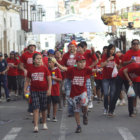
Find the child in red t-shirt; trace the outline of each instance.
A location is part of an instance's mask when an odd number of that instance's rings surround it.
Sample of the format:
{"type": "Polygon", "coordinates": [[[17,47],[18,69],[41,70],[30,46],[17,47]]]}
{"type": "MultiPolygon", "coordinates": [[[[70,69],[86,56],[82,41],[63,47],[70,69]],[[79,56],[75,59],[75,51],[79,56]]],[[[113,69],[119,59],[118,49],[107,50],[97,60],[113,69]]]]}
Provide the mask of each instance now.
{"type": "Polygon", "coordinates": [[[56,116],[58,103],[61,101],[59,101],[60,91],[60,83],[62,80],[62,78],[60,70],[56,67],[55,68],[55,64],[49,57],[48,62],[48,64],[49,70],[52,76],[52,84],[51,93],[51,97],[50,95],[47,99],[48,104],[47,102],[48,107],[48,111],[47,120],[50,120],[50,115],[51,103],[52,101],[53,107],[53,121],[55,122],[57,121],[56,116]]]}
{"type": "Polygon", "coordinates": [[[24,94],[28,93],[27,88],[30,84],[31,92],[32,103],[34,118],[34,132],[38,132],[38,126],[39,110],[39,108],[42,114],[43,124],[43,129],[48,129],[47,125],[46,124],[46,118],[47,100],[47,96],[50,96],[51,92],[51,79],[50,74],[46,66],[42,65],[42,58],[41,54],[35,53],[33,56],[33,65],[31,65],[29,70],[28,71],[26,80],[24,88],[24,94]]]}
{"type": "Polygon", "coordinates": [[[71,81],[71,89],[70,96],[73,100],[74,106],[75,118],[77,125],[77,127],[75,133],[79,133],[81,132],[80,119],[80,109],[82,109],[83,115],[83,124],[87,125],[88,124],[87,111],[88,100],[87,93],[86,84],[86,80],[88,75],[92,75],[92,72],[97,72],[97,70],[96,69],[92,69],[88,67],[86,67],[86,61],[84,56],[83,55],[79,55],[76,57],[76,61],[77,67],[69,67],[69,68],[61,66],[53,57],[52,60],[52,61],[56,63],[59,68],[65,71],[67,71],[67,76],[71,81]]]}

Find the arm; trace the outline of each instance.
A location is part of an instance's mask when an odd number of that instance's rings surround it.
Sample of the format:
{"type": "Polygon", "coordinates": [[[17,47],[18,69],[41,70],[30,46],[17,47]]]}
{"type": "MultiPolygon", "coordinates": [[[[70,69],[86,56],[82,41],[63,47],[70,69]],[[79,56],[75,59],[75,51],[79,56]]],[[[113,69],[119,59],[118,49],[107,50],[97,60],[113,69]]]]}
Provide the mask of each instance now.
{"type": "Polygon", "coordinates": [[[105,61],[101,63],[101,67],[105,67],[110,60],[114,59],[114,56],[109,57],[106,61],[105,61]]]}
{"type": "Polygon", "coordinates": [[[91,68],[95,66],[98,62],[98,59],[96,60],[92,63],[92,65],[88,66],[91,68]]]}
{"type": "Polygon", "coordinates": [[[52,76],[52,80],[57,80],[55,81],[61,82],[63,80],[61,78],[57,78],[52,76]]]}
{"type": "Polygon", "coordinates": [[[47,96],[50,96],[51,94],[52,83],[51,76],[47,76],[48,85],[47,96]]]}
{"type": "Polygon", "coordinates": [[[27,89],[27,88],[30,84],[30,78],[27,77],[24,85],[24,95],[28,92],[27,89]]]}
{"type": "Polygon", "coordinates": [[[27,71],[24,67],[24,64],[20,62],[19,64],[19,68],[24,71],[25,78],[27,75],[27,71]]]}
{"type": "Polygon", "coordinates": [[[132,82],[128,74],[128,68],[127,68],[123,70],[123,72],[125,76],[129,83],[129,85],[132,85],[132,82]]]}
{"type": "Polygon", "coordinates": [[[131,61],[125,61],[121,64],[123,64],[123,66],[125,66],[134,62],[136,61],[133,59],[129,60],[131,61]]]}

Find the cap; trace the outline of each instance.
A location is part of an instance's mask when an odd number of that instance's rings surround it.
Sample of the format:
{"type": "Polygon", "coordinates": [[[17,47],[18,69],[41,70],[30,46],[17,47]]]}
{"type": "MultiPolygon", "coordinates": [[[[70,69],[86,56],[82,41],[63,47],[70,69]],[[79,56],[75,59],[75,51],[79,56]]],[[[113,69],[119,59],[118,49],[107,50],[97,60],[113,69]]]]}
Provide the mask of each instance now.
{"type": "Polygon", "coordinates": [[[53,54],[54,56],[55,51],[53,49],[49,49],[48,52],[49,54],[53,54]]]}
{"type": "Polygon", "coordinates": [[[76,42],[77,41],[73,40],[69,43],[68,47],[71,45],[77,46],[76,42]]]}
{"type": "Polygon", "coordinates": [[[30,40],[28,43],[28,48],[31,44],[32,45],[36,46],[36,42],[34,40],[30,40]]]}
{"type": "Polygon", "coordinates": [[[0,51],[0,57],[4,56],[3,55],[0,51]]]}
{"type": "Polygon", "coordinates": [[[9,53],[15,55],[15,53],[16,52],[12,51],[9,53]]]}
{"type": "Polygon", "coordinates": [[[85,59],[85,57],[83,55],[79,55],[76,57],[76,61],[86,60],[85,59]]]}

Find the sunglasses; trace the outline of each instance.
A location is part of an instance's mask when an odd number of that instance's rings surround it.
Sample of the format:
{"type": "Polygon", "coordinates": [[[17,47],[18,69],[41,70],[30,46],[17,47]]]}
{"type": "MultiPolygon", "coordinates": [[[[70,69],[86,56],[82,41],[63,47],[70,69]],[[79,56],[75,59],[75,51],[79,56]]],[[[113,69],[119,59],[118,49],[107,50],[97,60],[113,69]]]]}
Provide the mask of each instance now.
{"type": "Polygon", "coordinates": [[[132,45],[139,45],[139,43],[132,43],[132,45]]]}

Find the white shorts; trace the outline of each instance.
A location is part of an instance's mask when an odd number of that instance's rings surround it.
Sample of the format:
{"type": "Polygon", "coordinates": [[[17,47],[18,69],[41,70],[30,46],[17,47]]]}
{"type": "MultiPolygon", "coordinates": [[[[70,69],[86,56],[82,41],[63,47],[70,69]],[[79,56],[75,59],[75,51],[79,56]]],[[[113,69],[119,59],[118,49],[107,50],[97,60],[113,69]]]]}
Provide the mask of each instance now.
{"type": "Polygon", "coordinates": [[[74,112],[80,112],[82,106],[87,106],[88,105],[88,101],[87,92],[84,92],[78,96],[76,96],[73,98],[74,108],[74,112]]]}

